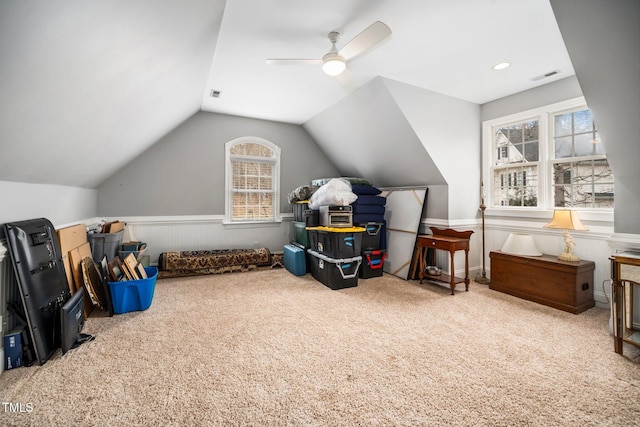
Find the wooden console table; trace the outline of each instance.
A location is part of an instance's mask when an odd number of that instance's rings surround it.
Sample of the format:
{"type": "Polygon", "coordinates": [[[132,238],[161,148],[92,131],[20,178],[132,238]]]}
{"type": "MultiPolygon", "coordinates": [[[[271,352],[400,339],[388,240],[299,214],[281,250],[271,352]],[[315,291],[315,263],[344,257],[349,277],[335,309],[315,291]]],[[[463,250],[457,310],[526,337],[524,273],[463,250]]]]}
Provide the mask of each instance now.
{"type": "Polygon", "coordinates": [[[435,227],[430,227],[433,235],[422,235],[418,236],[417,249],[419,260],[419,278],[421,284],[424,277],[430,280],[449,283],[451,291],[451,295],[454,295],[455,287],[457,283],[465,282],[465,290],[468,291],[470,281],[469,276],[469,263],[468,258],[470,237],[473,231],[458,231],[451,229],[443,229],[435,227]],[[450,254],[450,275],[442,273],[436,276],[426,273],[426,255],[428,247],[437,250],[447,250],[450,254]],[[454,258],[455,251],[464,250],[465,254],[465,278],[455,277],[454,258]]]}
{"type": "Polygon", "coordinates": [[[623,354],[623,341],[640,348],[640,330],[634,326],[634,291],[640,290],[640,253],[628,252],[624,252],[611,257],[612,297],[613,322],[614,340],[614,349],[616,353],[623,354]]]}

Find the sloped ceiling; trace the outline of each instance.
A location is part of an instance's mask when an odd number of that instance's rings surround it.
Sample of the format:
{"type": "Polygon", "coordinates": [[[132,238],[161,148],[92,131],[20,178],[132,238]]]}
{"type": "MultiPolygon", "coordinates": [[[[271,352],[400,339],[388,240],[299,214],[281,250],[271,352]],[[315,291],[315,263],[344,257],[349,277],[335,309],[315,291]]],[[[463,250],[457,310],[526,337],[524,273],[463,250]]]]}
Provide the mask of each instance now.
{"type": "Polygon", "coordinates": [[[323,148],[325,152],[343,176],[367,177],[374,180],[375,185],[390,187],[432,184],[446,184],[445,180],[404,115],[389,92],[381,78],[377,78],[355,91],[351,95],[307,122],[304,127],[307,131],[323,148]]]}
{"type": "Polygon", "coordinates": [[[53,1],[0,1],[0,150],[0,180],[57,184],[93,188],[180,123],[199,110],[226,2],[217,0],[161,1],[152,0],[108,1],[58,0],[53,1]]]}
{"type": "Polygon", "coordinates": [[[45,183],[94,188],[198,110],[303,124],[376,77],[380,76],[479,104],[574,74],[548,0],[323,0],[269,0],[135,0],[90,1],[76,0],[5,0],[0,6],[0,180],[33,183],[45,183]],[[328,31],[340,31],[339,48],[377,19],[389,24],[394,34],[385,42],[349,63],[349,72],[339,79],[328,78],[316,67],[268,67],[265,57],[320,57],[329,50],[328,31]],[[490,67],[504,60],[514,64],[504,72],[496,72],[490,67]],[[559,73],[542,81],[535,78],[554,69],[559,73]],[[219,98],[209,96],[212,89],[222,92],[219,98]]]}

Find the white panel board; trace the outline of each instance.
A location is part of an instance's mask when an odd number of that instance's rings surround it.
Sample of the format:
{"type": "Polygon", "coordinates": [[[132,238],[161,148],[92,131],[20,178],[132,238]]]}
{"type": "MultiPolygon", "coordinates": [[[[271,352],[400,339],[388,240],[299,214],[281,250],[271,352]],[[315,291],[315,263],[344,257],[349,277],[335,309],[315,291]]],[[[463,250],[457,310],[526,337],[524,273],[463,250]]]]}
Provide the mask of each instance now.
{"type": "Polygon", "coordinates": [[[410,268],[424,204],[427,192],[427,187],[404,187],[402,188],[381,188],[381,195],[387,199],[385,213],[387,236],[387,255],[384,266],[384,271],[406,280],[409,276],[410,268]]]}

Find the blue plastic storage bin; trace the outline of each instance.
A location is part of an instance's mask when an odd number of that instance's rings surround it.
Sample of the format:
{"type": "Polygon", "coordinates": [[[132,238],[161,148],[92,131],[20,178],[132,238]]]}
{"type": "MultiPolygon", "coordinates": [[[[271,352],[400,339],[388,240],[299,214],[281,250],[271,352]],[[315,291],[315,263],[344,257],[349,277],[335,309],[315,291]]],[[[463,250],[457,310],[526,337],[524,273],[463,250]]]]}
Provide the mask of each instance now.
{"type": "Polygon", "coordinates": [[[152,302],[153,298],[158,271],[157,267],[145,267],[148,278],[138,280],[114,282],[108,282],[110,289],[113,306],[115,314],[120,314],[128,312],[145,310],[149,308],[152,302]]]}

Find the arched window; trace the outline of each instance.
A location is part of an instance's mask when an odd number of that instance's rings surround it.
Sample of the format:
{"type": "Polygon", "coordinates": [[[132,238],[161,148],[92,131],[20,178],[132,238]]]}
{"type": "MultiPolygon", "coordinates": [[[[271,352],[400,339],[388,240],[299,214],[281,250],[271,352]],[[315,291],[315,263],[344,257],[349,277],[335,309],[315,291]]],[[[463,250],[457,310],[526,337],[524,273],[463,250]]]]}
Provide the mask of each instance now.
{"type": "Polygon", "coordinates": [[[226,203],[225,212],[226,222],[232,223],[243,222],[269,222],[280,221],[279,202],[279,184],[280,148],[269,141],[258,137],[241,137],[225,143],[226,169],[225,179],[226,197],[226,203]]]}

